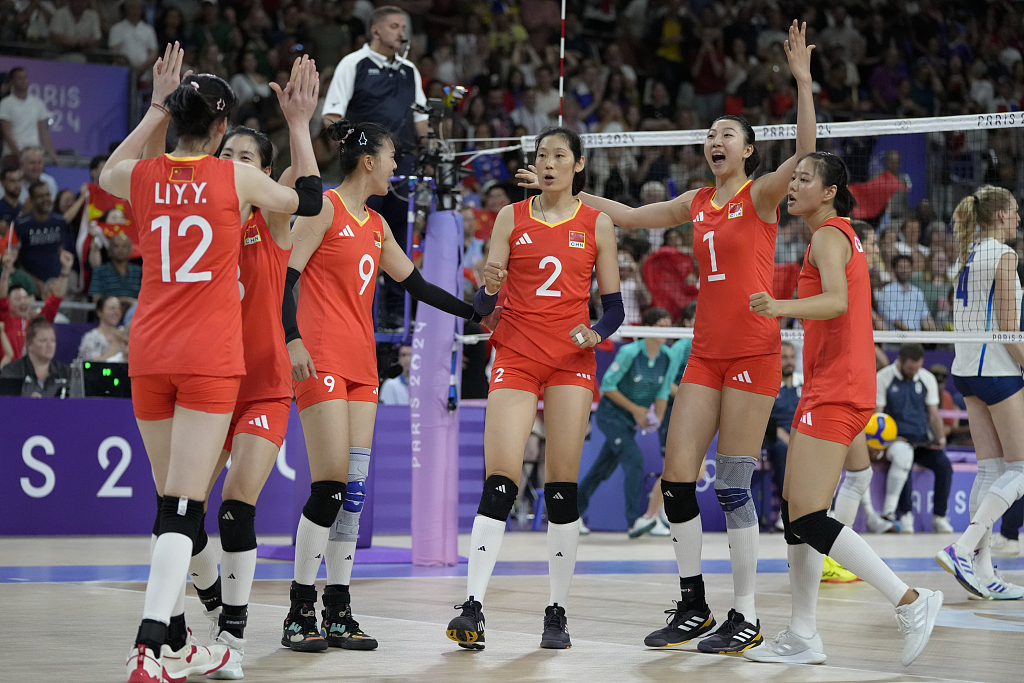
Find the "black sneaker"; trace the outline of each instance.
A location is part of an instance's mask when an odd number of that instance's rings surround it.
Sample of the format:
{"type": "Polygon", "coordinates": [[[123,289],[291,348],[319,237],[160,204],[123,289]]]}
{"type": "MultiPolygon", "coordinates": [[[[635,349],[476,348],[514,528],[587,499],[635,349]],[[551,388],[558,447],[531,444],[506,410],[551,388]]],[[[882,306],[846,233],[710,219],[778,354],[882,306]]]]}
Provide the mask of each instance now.
{"type": "Polygon", "coordinates": [[[329,647],[336,647],[352,650],[372,650],[378,648],[378,641],[362,631],[357,621],[353,618],[347,593],[324,593],[323,598],[325,608],[321,613],[323,618],[322,629],[329,647]]]}
{"type": "Polygon", "coordinates": [[[572,647],[569,634],[567,630],[567,621],[564,608],[556,603],[545,608],[544,627],[540,647],[548,649],[568,649],[572,647]]]}
{"type": "Polygon", "coordinates": [[[290,590],[291,606],[283,627],[282,645],[298,652],[318,652],[327,650],[328,642],[321,634],[317,627],[316,611],[317,593],[315,587],[299,585],[293,581],[290,590]]]}
{"type": "Polygon", "coordinates": [[[458,643],[460,647],[473,650],[481,650],[485,648],[484,628],[485,620],[482,611],[482,605],[471,596],[468,600],[461,605],[456,605],[454,609],[461,609],[462,613],[450,621],[446,633],[448,638],[458,643]]]}
{"type": "Polygon", "coordinates": [[[673,601],[678,607],[664,611],[670,616],[666,619],[666,627],[653,632],[646,637],[644,642],[647,647],[671,647],[683,644],[710,631],[717,624],[710,609],[696,610],[684,610],[678,601],[673,601]]]}
{"type": "Polygon", "coordinates": [[[760,623],[751,624],[745,620],[742,614],[733,609],[729,613],[728,618],[715,633],[705,638],[698,643],[698,650],[702,652],[723,654],[734,653],[739,653],[762,644],[763,638],[760,632],[760,623]]]}

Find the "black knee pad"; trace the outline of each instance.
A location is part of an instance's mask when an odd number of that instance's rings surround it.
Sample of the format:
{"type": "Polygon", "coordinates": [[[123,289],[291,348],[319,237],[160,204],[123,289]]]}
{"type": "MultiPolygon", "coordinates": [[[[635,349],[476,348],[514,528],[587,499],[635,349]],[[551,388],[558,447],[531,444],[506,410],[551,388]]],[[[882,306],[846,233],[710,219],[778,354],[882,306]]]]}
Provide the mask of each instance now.
{"type": "Polygon", "coordinates": [[[163,497],[159,495],[156,495],[156,512],[151,534],[158,537],[160,533],[160,520],[163,501],[163,497]]]}
{"type": "Polygon", "coordinates": [[[224,552],[242,552],[256,549],[257,541],[254,527],[255,507],[237,500],[224,500],[218,512],[218,523],[220,532],[222,548],[224,552]]]}
{"type": "Polygon", "coordinates": [[[793,532],[789,514],[789,509],[788,502],[784,498],[781,503],[780,514],[780,518],[782,519],[784,528],[784,539],[788,545],[798,545],[803,543],[793,532]]]}
{"type": "Polygon", "coordinates": [[[699,516],[700,510],[696,495],[696,482],[673,482],[662,479],[662,488],[666,516],[670,523],[683,523],[691,520],[699,516]]]}
{"type": "Polygon", "coordinates": [[[492,475],[485,480],[477,514],[491,518],[502,522],[506,521],[513,507],[519,491],[517,484],[507,477],[500,475],[492,475]]]}
{"type": "Polygon", "coordinates": [[[164,496],[161,509],[160,534],[175,533],[187,536],[195,545],[204,515],[204,501],[164,496]]]}
{"type": "Polygon", "coordinates": [[[193,543],[193,547],[192,556],[196,556],[204,550],[208,543],[209,539],[205,527],[206,514],[204,510],[196,537],[193,543]]]}
{"type": "Polygon", "coordinates": [[[799,540],[809,545],[819,552],[825,555],[829,554],[836,539],[844,527],[839,521],[828,517],[826,509],[809,514],[792,521],[791,525],[793,533],[799,540]]]}
{"type": "Polygon", "coordinates": [[[547,482],[544,489],[545,502],[549,522],[557,524],[569,524],[579,519],[578,498],[578,485],[574,482],[547,482]]]}
{"type": "Polygon", "coordinates": [[[325,480],[311,483],[311,493],[303,509],[303,515],[310,521],[319,526],[326,527],[332,527],[346,496],[346,482],[325,480]]]}

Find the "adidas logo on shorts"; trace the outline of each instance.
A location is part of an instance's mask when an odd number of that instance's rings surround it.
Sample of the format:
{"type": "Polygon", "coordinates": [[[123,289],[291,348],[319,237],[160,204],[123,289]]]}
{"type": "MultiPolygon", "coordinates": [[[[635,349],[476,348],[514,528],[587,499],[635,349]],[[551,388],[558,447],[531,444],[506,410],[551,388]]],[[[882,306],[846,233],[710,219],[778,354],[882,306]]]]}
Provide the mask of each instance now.
{"type": "Polygon", "coordinates": [[[590,374],[582,373],[576,373],[576,376],[582,378],[586,380],[592,380],[592,376],[590,374]]]}
{"type": "Polygon", "coordinates": [[[731,379],[734,381],[741,383],[753,383],[747,371],[744,371],[731,379]]]}
{"type": "Polygon", "coordinates": [[[533,242],[527,233],[524,233],[514,244],[521,245],[532,244],[533,242]]]}
{"type": "Polygon", "coordinates": [[[355,233],[349,225],[346,225],[344,229],[337,234],[343,237],[355,237],[355,233]]]}
{"type": "Polygon", "coordinates": [[[265,414],[253,419],[249,421],[248,424],[263,428],[269,430],[268,422],[265,414]]]}
{"type": "Polygon", "coordinates": [[[812,417],[810,412],[806,412],[801,418],[800,422],[809,426],[813,426],[812,417]]]}

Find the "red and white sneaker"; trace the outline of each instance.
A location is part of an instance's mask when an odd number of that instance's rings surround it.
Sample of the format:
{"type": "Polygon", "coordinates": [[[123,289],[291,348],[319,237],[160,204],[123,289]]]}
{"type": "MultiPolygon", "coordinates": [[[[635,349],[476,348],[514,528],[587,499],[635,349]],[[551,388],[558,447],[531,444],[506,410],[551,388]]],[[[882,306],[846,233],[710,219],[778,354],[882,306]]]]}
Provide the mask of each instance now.
{"type": "Polygon", "coordinates": [[[228,663],[230,656],[230,650],[226,644],[213,644],[209,646],[199,646],[190,629],[188,641],[184,647],[173,652],[167,644],[162,646],[160,661],[166,678],[173,683],[184,681],[187,676],[194,674],[204,675],[218,670],[228,663]]]}
{"type": "Polygon", "coordinates": [[[140,644],[135,646],[130,653],[126,663],[128,675],[128,683],[167,683],[167,679],[164,677],[163,668],[160,661],[155,658],[145,645],[140,644]]]}

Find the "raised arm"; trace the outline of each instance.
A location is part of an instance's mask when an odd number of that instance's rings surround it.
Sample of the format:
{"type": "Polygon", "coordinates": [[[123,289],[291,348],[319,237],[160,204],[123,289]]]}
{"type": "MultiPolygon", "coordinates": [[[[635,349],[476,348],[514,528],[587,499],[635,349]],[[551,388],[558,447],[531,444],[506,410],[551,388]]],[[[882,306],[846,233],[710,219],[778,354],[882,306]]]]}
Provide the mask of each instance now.
{"type": "Polygon", "coordinates": [[[756,210],[761,217],[770,216],[773,221],[778,204],[787,193],[792,174],[801,159],[815,150],[816,132],[816,121],[814,109],[810,63],[811,53],[815,46],[806,44],[806,22],[798,28],[795,19],[789,30],[789,39],[784,43],[790,68],[797,83],[798,96],[797,113],[797,130],[796,149],[794,155],[781,164],[776,171],[766,174],[755,181],[750,189],[756,210]]]}
{"type": "Polygon", "coordinates": [[[108,159],[100,176],[99,183],[102,189],[124,199],[130,199],[130,185],[131,173],[137,160],[142,158],[147,146],[160,130],[166,130],[169,115],[163,104],[169,94],[175,90],[180,82],[180,72],[184,51],[176,41],[172,46],[167,46],[163,57],[157,60],[153,68],[153,104],[147,111],[139,125],[121,142],[108,159]]]}

